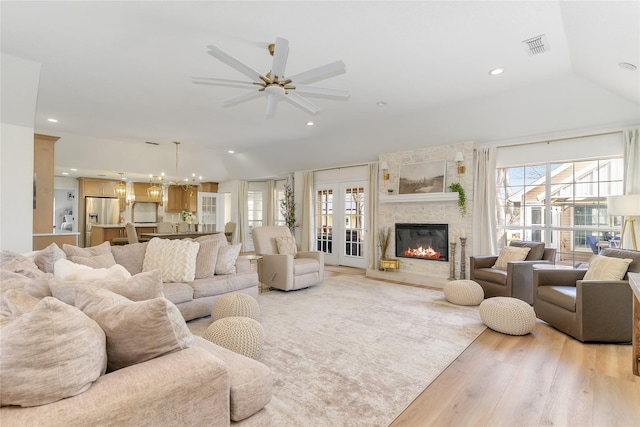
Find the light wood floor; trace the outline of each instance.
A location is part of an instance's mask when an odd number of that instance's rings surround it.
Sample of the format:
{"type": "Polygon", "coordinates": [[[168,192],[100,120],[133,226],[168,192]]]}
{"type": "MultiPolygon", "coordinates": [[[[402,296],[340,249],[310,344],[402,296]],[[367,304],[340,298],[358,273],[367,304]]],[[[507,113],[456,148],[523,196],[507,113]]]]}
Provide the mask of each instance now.
{"type": "MultiPolygon", "coordinates": [[[[640,426],[640,377],[632,375],[631,345],[584,344],[538,321],[533,333],[523,336],[509,336],[487,329],[392,423],[390,427],[439,426],[621,426],[640,426]]],[[[327,266],[325,273],[334,276],[344,274],[364,274],[363,270],[327,266]]]]}

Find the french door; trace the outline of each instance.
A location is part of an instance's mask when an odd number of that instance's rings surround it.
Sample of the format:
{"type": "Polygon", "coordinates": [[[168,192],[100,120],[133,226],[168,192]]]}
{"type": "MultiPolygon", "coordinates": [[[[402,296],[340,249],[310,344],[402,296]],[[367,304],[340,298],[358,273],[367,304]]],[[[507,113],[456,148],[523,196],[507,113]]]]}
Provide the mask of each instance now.
{"type": "Polygon", "coordinates": [[[367,181],[358,181],[323,185],[316,187],[316,211],[315,215],[316,235],[316,249],[325,253],[325,263],[331,265],[341,265],[362,268],[366,268],[367,263],[366,256],[366,239],[368,238],[365,221],[366,191],[367,181]]]}
{"type": "Polygon", "coordinates": [[[198,215],[198,230],[207,232],[218,231],[224,231],[223,217],[224,211],[222,204],[223,204],[223,198],[218,193],[202,192],[198,192],[198,207],[197,211],[198,215]]]}

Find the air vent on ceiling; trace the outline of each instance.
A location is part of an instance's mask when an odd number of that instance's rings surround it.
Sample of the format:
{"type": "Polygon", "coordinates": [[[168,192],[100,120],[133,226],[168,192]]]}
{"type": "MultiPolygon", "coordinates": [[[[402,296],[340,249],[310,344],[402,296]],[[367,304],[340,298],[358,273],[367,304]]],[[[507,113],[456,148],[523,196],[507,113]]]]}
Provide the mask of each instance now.
{"type": "Polygon", "coordinates": [[[156,142],[145,141],[146,144],[158,146],[160,144],[156,142]]]}
{"type": "Polygon", "coordinates": [[[543,34],[526,40],[522,42],[524,48],[527,52],[529,56],[532,56],[544,53],[550,50],[550,46],[546,39],[546,35],[543,34]]]}

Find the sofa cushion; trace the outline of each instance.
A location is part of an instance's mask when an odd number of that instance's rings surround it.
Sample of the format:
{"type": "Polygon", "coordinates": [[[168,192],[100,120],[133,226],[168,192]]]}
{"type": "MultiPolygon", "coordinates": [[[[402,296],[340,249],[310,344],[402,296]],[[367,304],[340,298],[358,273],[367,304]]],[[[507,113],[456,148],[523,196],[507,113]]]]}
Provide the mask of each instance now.
{"type": "Polygon", "coordinates": [[[17,258],[8,262],[3,265],[2,269],[23,275],[23,276],[35,279],[46,277],[51,277],[51,273],[46,273],[39,269],[33,260],[25,258],[17,258]]]}
{"type": "Polygon", "coordinates": [[[80,264],[76,264],[71,261],[63,259],[56,262],[54,269],[54,277],[61,280],[72,281],[78,281],[91,282],[102,279],[125,280],[131,277],[131,275],[123,266],[116,264],[108,268],[93,268],[80,264]]]}
{"type": "Polygon", "coordinates": [[[236,274],[236,269],[235,264],[241,250],[242,244],[234,244],[232,245],[225,245],[220,247],[218,252],[218,256],[216,264],[215,273],[217,275],[236,274]]]}
{"type": "MultiPolygon", "coordinates": [[[[11,261],[16,260],[27,260],[29,257],[19,253],[11,251],[3,250],[5,251],[0,251],[0,267],[4,267],[4,265],[11,261]]],[[[38,251],[33,251],[32,261],[38,251]]]]}
{"type": "Polygon", "coordinates": [[[97,322],[104,331],[107,337],[108,366],[110,370],[115,370],[146,361],[165,354],[194,346],[193,337],[184,319],[175,305],[165,298],[157,298],[150,300],[134,302],[107,290],[98,288],[79,290],[76,296],[76,306],[97,322]]]}
{"type": "Polygon", "coordinates": [[[46,296],[51,296],[49,281],[53,276],[53,275],[49,273],[37,278],[31,278],[21,274],[13,272],[9,270],[1,269],[0,272],[0,293],[3,293],[11,289],[20,289],[32,296],[38,298],[43,298],[46,296]]]}
{"type": "Polygon", "coordinates": [[[84,265],[95,269],[98,268],[108,268],[116,265],[116,261],[111,253],[102,254],[100,255],[83,257],[85,256],[70,256],[68,259],[74,263],[84,265]]]}
{"type": "MultiPolygon", "coordinates": [[[[0,361],[0,405],[16,405],[25,407],[43,405],[84,392],[106,369],[105,335],[101,328],[79,310],[52,297],[46,297],[36,304],[33,309],[2,324],[0,331],[0,350],[2,354],[0,361]]],[[[11,298],[11,293],[2,297],[11,298]]]]}
{"type": "Polygon", "coordinates": [[[19,289],[11,289],[4,294],[0,300],[0,314],[5,317],[11,319],[22,315],[33,310],[40,301],[41,299],[32,296],[19,289]]]}
{"type": "Polygon", "coordinates": [[[110,242],[106,241],[101,244],[96,246],[86,248],[82,248],[77,246],[67,244],[63,244],[62,250],[66,253],[67,257],[74,256],[88,257],[105,254],[107,253],[111,253],[111,247],[110,242]]]}
{"type": "Polygon", "coordinates": [[[66,259],[67,257],[64,251],[58,247],[57,243],[52,243],[41,251],[37,251],[34,257],[34,261],[37,266],[41,270],[46,273],[54,273],[54,268],[55,262],[61,259],[66,259]]]}
{"type": "Polygon", "coordinates": [[[552,304],[563,308],[571,312],[576,312],[576,294],[577,290],[575,286],[539,286],[537,289],[537,297],[552,304]]]}
{"type": "Polygon", "coordinates": [[[257,273],[253,272],[249,272],[247,273],[238,273],[230,275],[216,275],[215,277],[207,279],[198,279],[191,282],[189,284],[193,290],[193,298],[201,298],[229,293],[256,286],[258,283],[257,273]]]}
{"type": "Polygon", "coordinates": [[[493,267],[502,270],[507,270],[507,266],[509,262],[516,261],[524,261],[532,248],[527,247],[507,246],[501,249],[500,253],[496,262],[493,267]]]}
{"type": "Polygon", "coordinates": [[[598,255],[594,255],[589,262],[589,267],[583,279],[584,280],[590,280],[613,281],[622,280],[626,273],[629,266],[633,260],[629,258],[625,259],[598,255]]]}
{"type": "Polygon", "coordinates": [[[494,268],[481,268],[474,270],[474,280],[479,280],[502,284],[504,286],[506,286],[507,276],[507,271],[494,268]]]}
{"type": "Polygon", "coordinates": [[[141,243],[137,243],[122,245],[112,246],[111,251],[116,262],[116,263],[123,266],[133,275],[143,272],[143,264],[148,242],[141,243]]]}
{"type": "Polygon", "coordinates": [[[532,260],[540,260],[543,258],[545,247],[545,242],[532,242],[528,241],[512,240],[509,245],[510,246],[514,247],[531,248],[525,259],[529,261],[532,260]]]}
{"type": "Polygon", "coordinates": [[[288,237],[276,237],[276,243],[278,254],[291,255],[295,257],[297,254],[297,247],[294,236],[288,237]]]}
{"type": "Polygon", "coordinates": [[[49,284],[53,296],[68,304],[74,305],[77,292],[90,286],[102,288],[123,296],[133,301],[141,301],[161,297],[163,296],[163,286],[160,270],[152,270],[154,271],[140,273],[125,280],[97,280],[90,283],[75,281],[64,281],[56,279],[51,280],[49,284]]]}
{"type": "Polygon", "coordinates": [[[143,271],[150,271],[158,268],[162,273],[162,280],[165,282],[182,282],[195,280],[196,260],[199,248],[199,243],[185,239],[167,239],[153,238],[149,243],[147,247],[143,264],[143,271]]]}
{"type": "Polygon", "coordinates": [[[195,337],[195,345],[206,350],[222,361],[227,368],[230,379],[230,417],[232,421],[240,421],[256,413],[270,402],[273,394],[273,382],[271,370],[266,365],[216,345],[201,337],[195,337]]]}
{"type": "MultiPolygon", "coordinates": [[[[163,282],[163,293],[164,297],[175,304],[178,304],[191,301],[194,299],[194,291],[193,287],[188,284],[181,282],[163,282]]],[[[204,281],[212,279],[200,279],[204,281]]]]}
{"type": "Polygon", "coordinates": [[[196,260],[196,264],[195,279],[201,279],[213,277],[215,275],[215,271],[218,255],[220,245],[220,241],[217,239],[207,238],[210,236],[204,236],[194,240],[200,244],[196,260]]]}

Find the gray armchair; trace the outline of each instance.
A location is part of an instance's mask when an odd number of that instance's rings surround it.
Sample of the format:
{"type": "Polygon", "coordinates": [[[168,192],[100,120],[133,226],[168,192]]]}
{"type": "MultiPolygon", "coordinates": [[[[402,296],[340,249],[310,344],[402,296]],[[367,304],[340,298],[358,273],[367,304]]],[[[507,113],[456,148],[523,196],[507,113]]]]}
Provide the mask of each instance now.
{"type": "Polygon", "coordinates": [[[524,247],[529,247],[530,251],[524,261],[509,262],[506,270],[492,268],[499,256],[470,256],[470,279],[480,284],[484,291],[485,298],[500,296],[514,297],[522,300],[532,305],[534,301],[533,294],[532,265],[537,264],[555,264],[556,248],[545,248],[544,242],[532,242],[512,240],[509,246],[524,247]]]}
{"type": "Polygon", "coordinates": [[[317,251],[298,251],[296,255],[279,254],[276,241],[276,237],[291,237],[290,230],[284,226],[264,226],[252,228],[252,236],[256,254],[263,256],[258,261],[258,274],[260,282],[268,286],[286,291],[304,288],[323,282],[324,274],[324,253],[317,251]]]}
{"type": "MultiPolygon", "coordinates": [[[[628,273],[624,276],[623,280],[611,281],[582,280],[587,270],[561,269],[556,270],[550,269],[534,268],[533,274],[534,290],[534,309],[537,317],[557,329],[583,342],[630,342],[632,338],[632,308],[633,294],[628,282],[628,273]]],[[[620,258],[629,258],[633,260],[629,266],[627,272],[640,272],[640,252],[629,249],[603,249],[599,255],[620,258]]]]}

